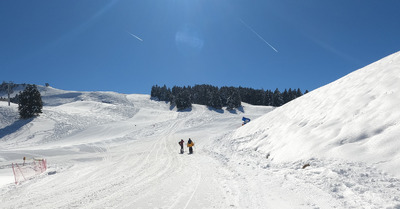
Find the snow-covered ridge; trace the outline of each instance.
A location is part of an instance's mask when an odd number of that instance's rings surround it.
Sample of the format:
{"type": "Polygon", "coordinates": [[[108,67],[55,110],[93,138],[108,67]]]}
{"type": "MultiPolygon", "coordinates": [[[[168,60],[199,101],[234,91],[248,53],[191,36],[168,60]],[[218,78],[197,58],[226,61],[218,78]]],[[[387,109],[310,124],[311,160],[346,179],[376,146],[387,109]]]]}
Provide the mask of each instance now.
{"type": "Polygon", "coordinates": [[[306,160],[314,157],[323,158],[339,158],[352,161],[362,161],[376,165],[380,168],[400,176],[400,122],[400,51],[369,65],[325,86],[311,92],[261,117],[232,134],[228,138],[234,146],[236,151],[251,150],[256,150],[264,155],[270,154],[274,161],[280,162],[287,161],[306,160]]]}

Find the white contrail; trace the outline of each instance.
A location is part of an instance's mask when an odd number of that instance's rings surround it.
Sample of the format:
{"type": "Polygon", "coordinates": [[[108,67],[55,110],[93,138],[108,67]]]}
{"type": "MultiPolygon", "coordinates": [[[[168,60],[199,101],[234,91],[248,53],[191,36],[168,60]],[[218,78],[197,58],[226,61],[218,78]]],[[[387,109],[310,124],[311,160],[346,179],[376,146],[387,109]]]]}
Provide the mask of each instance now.
{"type": "Polygon", "coordinates": [[[128,32],[130,35],[141,41],[142,41],[144,40],[139,37],[129,32],[128,32]]]}
{"type": "Polygon", "coordinates": [[[244,25],[256,35],[264,42],[269,46],[276,52],[278,52],[277,49],[276,49],[261,36],[247,24],[240,18],[239,19],[242,23],[244,25]]]}

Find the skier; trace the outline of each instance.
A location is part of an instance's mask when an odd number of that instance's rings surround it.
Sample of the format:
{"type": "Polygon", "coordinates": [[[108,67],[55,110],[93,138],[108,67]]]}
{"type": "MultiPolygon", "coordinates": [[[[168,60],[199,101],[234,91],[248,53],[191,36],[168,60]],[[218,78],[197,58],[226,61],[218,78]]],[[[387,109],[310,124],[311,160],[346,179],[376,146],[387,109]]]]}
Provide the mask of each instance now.
{"type": "Polygon", "coordinates": [[[189,154],[193,154],[193,148],[194,144],[192,140],[189,138],[187,145],[188,148],[189,146],[189,154]]]}
{"type": "Polygon", "coordinates": [[[184,152],[184,147],[183,149],[184,141],[182,138],[180,142],[177,143],[181,146],[179,147],[181,147],[180,152],[182,155],[184,152]]]}

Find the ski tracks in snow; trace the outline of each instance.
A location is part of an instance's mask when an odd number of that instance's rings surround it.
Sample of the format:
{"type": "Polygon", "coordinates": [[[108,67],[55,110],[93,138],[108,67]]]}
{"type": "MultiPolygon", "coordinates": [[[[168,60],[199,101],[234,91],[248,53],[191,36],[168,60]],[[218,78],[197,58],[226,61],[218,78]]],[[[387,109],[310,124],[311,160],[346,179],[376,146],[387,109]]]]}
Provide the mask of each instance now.
{"type": "Polygon", "coordinates": [[[200,184],[202,176],[201,178],[201,172],[197,171],[197,173],[196,171],[197,177],[194,178],[196,179],[194,185],[196,185],[193,190],[190,196],[187,201],[187,202],[184,208],[185,209],[188,207],[190,202],[192,201],[193,197],[195,194],[200,184]]]}
{"type": "Polygon", "coordinates": [[[239,194],[237,195],[239,208],[360,208],[400,208],[400,180],[386,174],[370,165],[359,162],[347,162],[336,159],[310,159],[307,163],[311,165],[303,170],[302,167],[306,162],[301,161],[290,163],[273,163],[265,159],[263,164],[260,159],[240,155],[241,161],[234,159],[238,156],[233,156],[228,164],[227,169],[233,174],[229,174],[233,177],[226,180],[238,185],[241,189],[239,194]]]}

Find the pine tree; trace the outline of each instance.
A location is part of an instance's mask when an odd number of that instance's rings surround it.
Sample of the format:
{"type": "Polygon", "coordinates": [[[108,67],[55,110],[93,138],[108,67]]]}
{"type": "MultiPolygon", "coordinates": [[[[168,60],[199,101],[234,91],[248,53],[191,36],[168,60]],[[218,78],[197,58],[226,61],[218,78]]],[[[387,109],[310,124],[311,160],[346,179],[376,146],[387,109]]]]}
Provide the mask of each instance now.
{"type": "Polygon", "coordinates": [[[273,92],[271,90],[267,90],[265,93],[265,98],[264,105],[269,106],[273,106],[273,92]]]}
{"type": "Polygon", "coordinates": [[[42,112],[43,104],[40,93],[37,88],[36,85],[27,85],[27,86],[24,91],[19,94],[18,99],[19,99],[18,106],[20,117],[24,119],[32,118],[33,116],[37,115],[42,112]]]}
{"type": "Polygon", "coordinates": [[[156,99],[161,100],[161,87],[160,87],[157,85],[153,86],[152,85],[151,93],[151,97],[156,99]]]}
{"type": "Polygon", "coordinates": [[[273,98],[273,106],[278,107],[283,105],[284,103],[282,95],[278,88],[274,91],[273,98]]]}
{"type": "Polygon", "coordinates": [[[252,95],[251,88],[246,88],[238,86],[240,87],[238,88],[242,102],[243,102],[247,103],[252,104],[252,95]]]}
{"type": "Polygon", "coordinates": [[[170,89],[165,86],[167,85],[164,85],[161,89],[160,95],[159,99],[162,101],[170,101],[171,91],[170,89]]]}
{"type": "Polygon", "coordinates": [[[185,89],[183,89],[183,90],[179,92],[175,98],[175,103],[178,110],[179,111],[187,109],[192,107],[191,98],[189,90],[185,89]]]}
{"type": "Polygon", "coordinates": [[[217,89],[213,89],[215,90],[211,93],[209,104],[209,106],[210,106],[216,109],[222,109],[222,107],[223,107],[221,98],[219,94],[218,87],[217,89]]]}
{"type": "Polygon", "coordinates": [[[219,90],[219,94],[221,99],[222,105],[223,106],[227,106],[227,99],[229,96],[229,92],[228,94],[229,90],[228,92],[229,88],[225,86],[223,88],[222,86],[219,90]]]}
{"type": "Polygon", "coordinates": [[[228,110],[232,110],[241,106],[241,100],[239,92],[237,88],[231,87],[230,87],[228,91],[229,91],[229,97],[227,99],[227,108],[228,110]]]}
{"type": "Polygon", "coordinates": [[[298,88],[296,94],[296,98],[299,97],[301,97],[303,94],[300,89],[301,88],[298,88]]]}
{"type": "Polygon", "coordinates": [[[183,88],[176,86],[175,85],[172,89],[170,99],[171,99],[170,104],[172,106],[177,104],[175,103],[178,95],[183,89],[183,88]]]}
{"type": "Polygon", "coordinates": [[[289,93],[289,97],[290,101],[291,101],[297,98],[297,95],[296,90],[292,90],[290,87],[288,93],[289,93]]]}
{"type": "Polygon", "coordinates": [[[290,95],[288,94],[290,94],[287,90],[286,88],[282,94],[283,104],[285,104],[289,102],[290,100],[290,95]]]}

